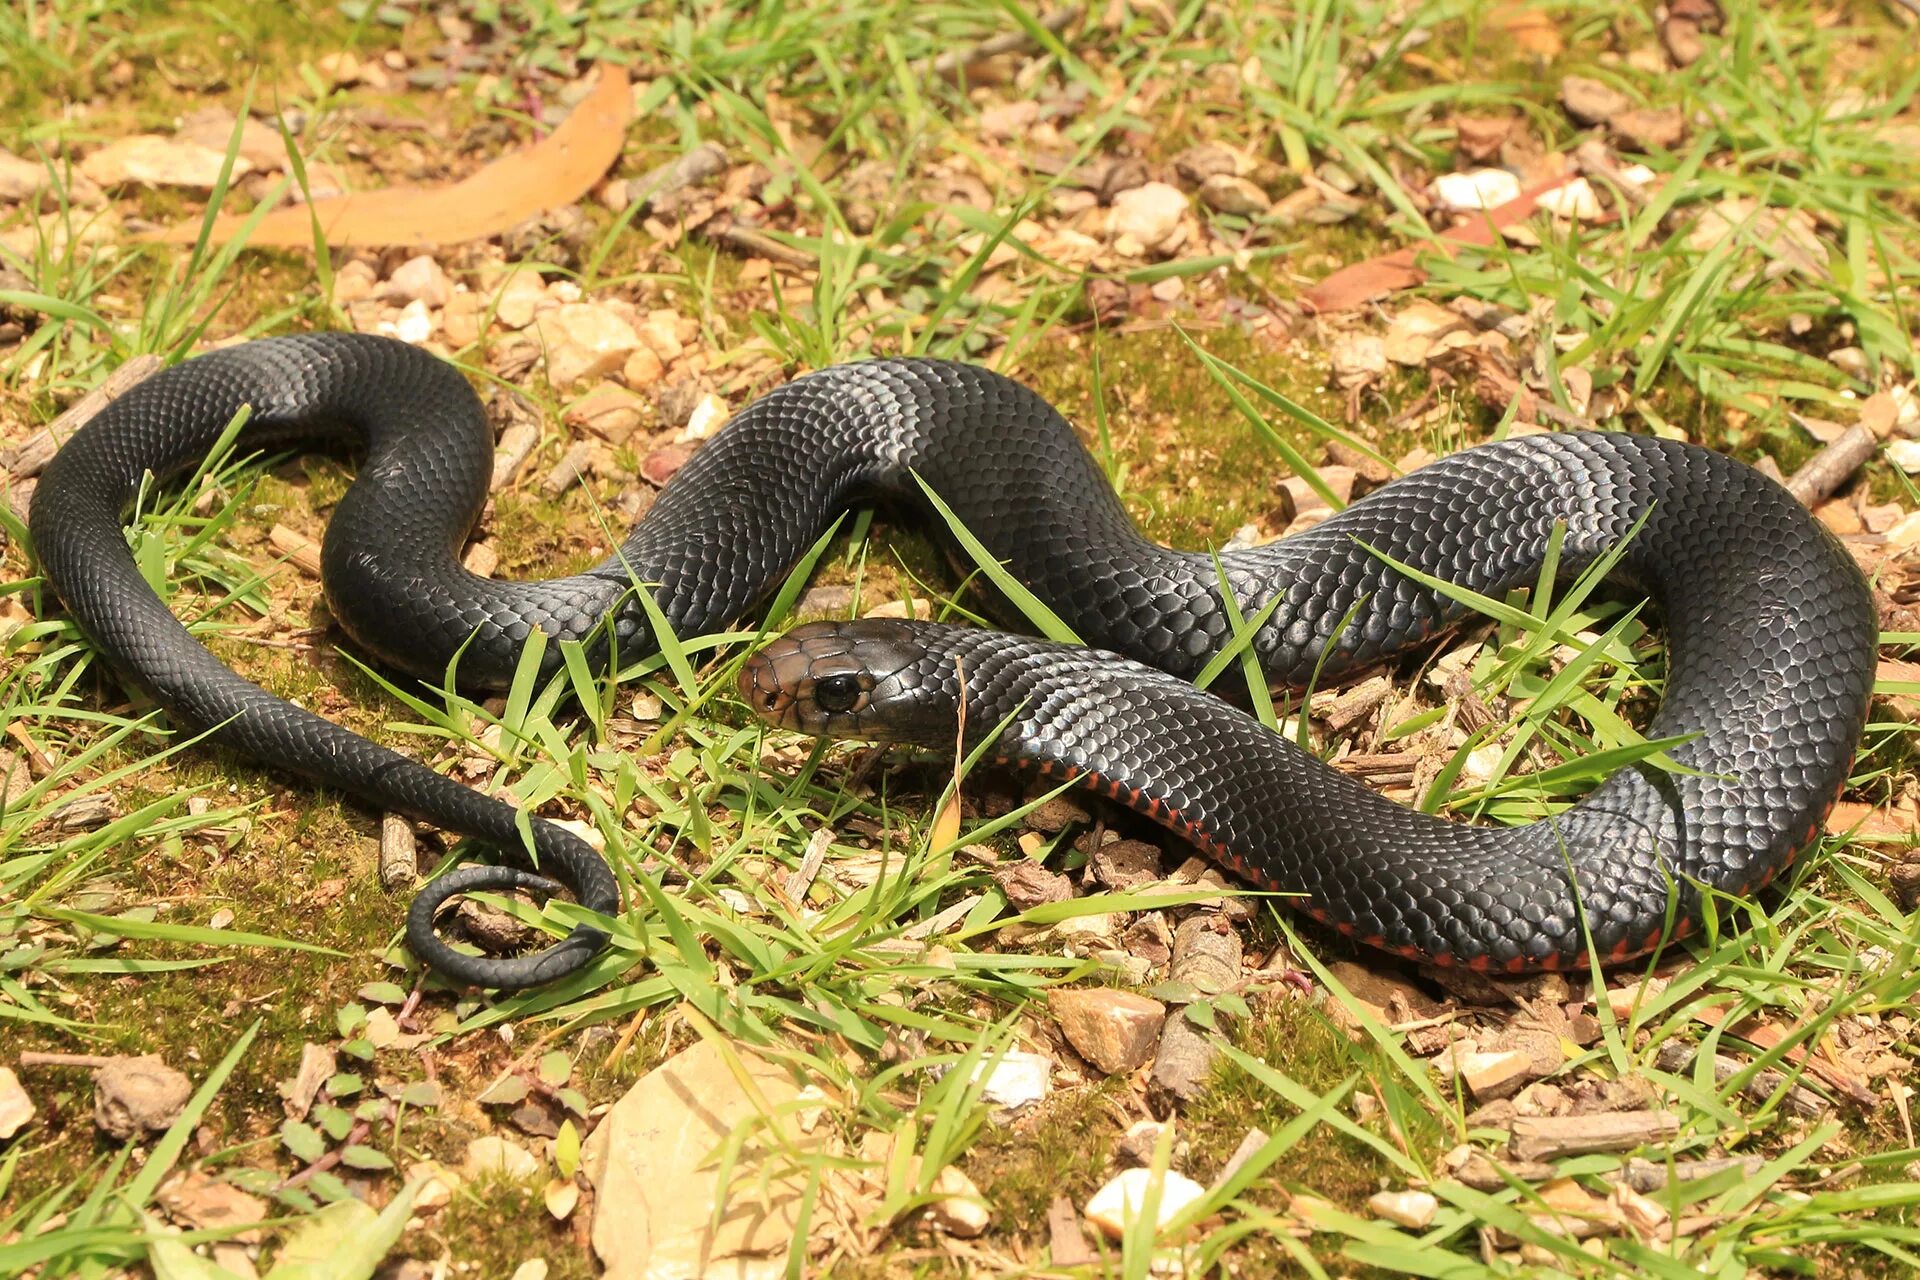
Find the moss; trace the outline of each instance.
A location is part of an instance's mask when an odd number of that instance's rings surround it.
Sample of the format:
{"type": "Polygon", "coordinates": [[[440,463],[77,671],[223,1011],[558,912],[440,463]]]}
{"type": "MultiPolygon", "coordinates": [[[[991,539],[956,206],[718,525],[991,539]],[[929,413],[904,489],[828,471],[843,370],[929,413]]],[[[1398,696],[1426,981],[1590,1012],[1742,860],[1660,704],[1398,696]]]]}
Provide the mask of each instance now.
{"type": "MultiPolygon", "coordinates": [[[[545,1208],[540,1189],[534,1183],[497,1178],[463,1186],[444,1210],[436,1234],[446,1243],[455,1267],[482,1277],[507,1277],[529,1259],[543,1259],[548,1265],[548,1280],[589,1280],[598,1273],[586,1236],[586,1214],[577,1213],[565,1223],[556,1222],[545,1208]]],[[[437,1249],[430,1252],[416,1249],[412,1255],[426,1260],[440,1256],[437,1249]]]]}
{"type": "Polygon", "coordinates": [[[995,1212],[995,1231],[1038,1241],[1046,1240],[1048,1209],[1055,1197],[1065,1195],[1080,1206],[1110,1175],[1109,1156],[1123,1128],[1119,1118],[1126,1114],[1124,1080],[1113,1077],[1101,1083],[1054,1095],[1035,1114],[1006,1125],[988,1126],[970,1149],[963,1165],[995,1212]]]}

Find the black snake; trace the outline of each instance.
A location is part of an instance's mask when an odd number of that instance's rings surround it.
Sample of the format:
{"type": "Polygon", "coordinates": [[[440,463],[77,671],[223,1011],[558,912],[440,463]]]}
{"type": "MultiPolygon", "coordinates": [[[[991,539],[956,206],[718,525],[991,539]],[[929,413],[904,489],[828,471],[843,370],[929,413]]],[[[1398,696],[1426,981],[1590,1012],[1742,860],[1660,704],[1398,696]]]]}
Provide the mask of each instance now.
{"type": "MultiPolygon", "coordinates": [[[[1087,642],[1151,665],[998,633],[868,622],[801,628],[749,664],[742,686],[759,711],[811,729],[952,744],[960,669],[974,731],[1011,717],[998,753],[1047,777],[1074,777],[1163,821],[1260,887],[1286,892],[1346,933],[1409,955],[1488,968],[1552,967],[1582,960],[1588,935],[1604,958],[1625,958],[1657,943],[1670,915],[1693,920],[1702,886],[1742,894],[1764,883],[1811,841],[1847,776],[1871,696],[1877,632],[1869,590],[1845,550],[1780,487],[1746,466],[1695,446],[1621,434],[1540,435],[1468,449],[1396,481],[1300,536],[1219,556],[1170,550],[1143,539],[1068,424],[1032,391],[977,366],[892,358],[824,369],[756,400],[674,477],[614,556],[578,577],[519,583],[476,578],[458,553],[485,500],[494,455],[480,402],[456,369],[399,341],[326,333],[252,342],[194,359],[139,384],[71,437],[44,473],[30,513],[32,541],[48,580],[108,661],[212,740],[375,805],[475,837],[524,863],[517,811],[251,685],[196,643],[141,576],[123,522],[147,474],[165,477],[201,461],[244,405],[243,450],[317,439],[356,444],[367,458],[328,525],[322,564],[331,611],[359,645],[398,668],[437,681],[457,651],[462,684],[503,688],[533,630],[633,657],[654,644],[639,582],[678,635],[702,634],[739,617],[769,592],[848,505],[883,498],[922,506],[917,472],[976,536],[1087,642]],[[1617,572],[1651,594],[1665,621],[1669,659],[1663,699],[1648,735],[1696,735],[1671,754],[1685,769],[1625,768],[1554,820],[1500,830],[1450,824],[1401,809],[1289,747],[1246,715],[1185,685],[1234,633],[1219,568],[1247,617],[1282,595],[1252,644],[1270,679],[1303,684],[1327,649],[1322,680],[1365,666],[1463,619],[1465,610],[1389,566],[1379,553],[1494,598],[1534,580],[1556,523],[1563,526],[1562,572],[1593,562],[1640,521],[1617,572]]],[[[603,858],[573,833],[533,818],[534,870],[465,865],[430,883],[409,911],[407,940],[424,962],[456,980],[505,989],[548,982],[585,964],[605,938],[584,926],[547,951],[514,958],[471,957],[434,936],[435,910],[471,888],[569,889],[594,912],[616,912],[620,887],[603,858]]]]}

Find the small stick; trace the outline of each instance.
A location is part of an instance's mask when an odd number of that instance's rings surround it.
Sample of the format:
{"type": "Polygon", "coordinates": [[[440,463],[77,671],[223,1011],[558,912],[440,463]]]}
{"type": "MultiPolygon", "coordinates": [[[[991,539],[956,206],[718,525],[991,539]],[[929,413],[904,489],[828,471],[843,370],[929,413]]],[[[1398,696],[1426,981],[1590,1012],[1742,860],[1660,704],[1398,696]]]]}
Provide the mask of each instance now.
{"type": "Polygon", "coordinates": [[[816,830],[811,836],[798,866],[788,876],[783,887],[783,893],[790,902],[798,903],[803,900],[821,869],[832,838],[831,828],[823,827],[816,830]]]}
{"type": "Polygon", "coordinates": [[[494,467],[489,487],[491,491],[497,491],[510,483],[531,454],[541,437],[541,427],[537,421],[521,421],[509,426],[501,435],[495,455],[494,467]]]}
{"type": "Polygon", "coordinates": [[[1786,486],[1789,492],[1804,504],[1811,507],[1829,496],[1871,457],[1879,446],[1871,428],[1856,424],[1823,448],[1793,474],[1786,486]]]}
{"type": "Polygon", "coordinates": [[[55,1052],[23,1051],[18,1056],[18,1064],[23,1067],[40,1066],[68,1066],[98,1069],[118,1060],[114,1057],[88,1054],[75,1054],[55,1052]]]}
{"type": "Polygon", "coordinates": [[[301,573],[309,577],[319,577],[321,570],[321,544],[316,540],[285,525],[276,524],[270,529],[269,540],[272,546],[287,557],[301,573]]]}
{"type": "Polygon", "coordinates": [[[592,445],[584,440],[572,445],[542,483],[542,490],[550,498],[557,498],[582,478],[588,469],[592,453],[592,445]]]}
{"type": "Polygon", "coordinates": [[[639,202],[643,209],[678,191],[706,180],[724,171],[728,163],[727,153],[717,142],[706,142],[682,156],[658,166],[638,177],[626,180],[622,191],[627,203],[639,202]]]}
{"type": "Polygon", "coordinates": [[[810,269],[817,265],[817,257],[802,250],[786,245],[755,229],[735,224],[730,224],[716,231],[716,237],[724,244],[747,256],[764,258],[796,270],[810,269]]]}

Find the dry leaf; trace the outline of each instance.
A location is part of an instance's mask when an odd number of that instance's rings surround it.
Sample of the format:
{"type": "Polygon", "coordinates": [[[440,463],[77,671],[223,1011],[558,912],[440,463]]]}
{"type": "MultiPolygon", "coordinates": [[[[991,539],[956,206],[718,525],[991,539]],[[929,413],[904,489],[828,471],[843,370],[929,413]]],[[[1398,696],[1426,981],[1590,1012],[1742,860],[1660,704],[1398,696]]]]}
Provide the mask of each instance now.
{"type": "MultiPolygon", "coordinates": [[[[547,138],[490,164],[462,181],[438,187],[399,187],[329,198],[268,213],[246,239],[251,247],[311,247],[316,220],[330,246],[449,244],[484,238],[507,230],[544,210],[571,203],[587,194],[619,156],[631,107],[631,92],[624,68],[603,63],[594,89],[547,138]]],[[[165,243],[193,243],[200,233],[200,219],[191,219],[140,238],[165,243]]],[[[230,214],[215,220],[213,240],[228,241],[240,235],[247,216],[230,214]]]]}
{"type": "MultiPolygon", "coordinates": [[[[1426,273],[1414,264],[1420,248],[1407,248],[1339,269],[1308,290],[1302,299],[1308,310],[1321,313],[1348,310],[1426,280],[1426,273]]],[[[1519,196],[1440,236],[1422,248],[1490,244],[1498,230],[1531,216],[1542,196],[1573,181],[1577,175],[1570,172],[1522,191],[1519,196]]]]}

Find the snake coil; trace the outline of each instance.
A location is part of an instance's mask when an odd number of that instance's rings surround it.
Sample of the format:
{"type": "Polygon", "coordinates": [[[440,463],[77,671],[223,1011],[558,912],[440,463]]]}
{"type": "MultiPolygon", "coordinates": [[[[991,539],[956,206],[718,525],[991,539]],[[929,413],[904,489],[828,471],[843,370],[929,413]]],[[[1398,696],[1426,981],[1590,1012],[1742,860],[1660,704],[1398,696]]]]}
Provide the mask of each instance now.
{"type": "MultiPolygon", "coordinates": [[[[1303,683],[1328,648],[1323,680],[1368,665],[1463,619],[1461,607],[1391,568],[1377,552],[1494,598],[1534,580],[1558,524],[1563,572],[1591,563],[1639,524],[1618,573],[1650,592],[1665,621],[1670,663],[1653,735],[1695,735],[1672,754],[1685,771],[1627,768],[1554,820],[1500,832],[1437,822],[1398,808],[1312,762],[1275,756],[1232,709],[1111,658],[990,633],[888,641],[896,680],[965,656],[987,717],[1039,695],[1047,719],[1022,724],[1006,749],[1032,766],[1078,770],[1114,795],[1125,784],[1256,884],[1300,894],[1335,925],[1378,945],[1440,961],[1515,968],[1571,964],[1585,955],[1581,919],[1603,954],[1624,956],[1658,938],[1672,901],[1691,916],[1703,886],[1739,894],[1763,884],[1811,840],[1847,775],[1871,695],[1877,631],[1870,594],[1846,551],[1781,488],[1740,463],[1686,444],[1615,434],[1533,436],[1469,449],[1396,481],[1300,536],[1219,557],[1239,609],[1250,617],[1281,596],[1252,647],[1276,683],[1303,683]]],[[[593,912],[617,911],[620,887],[601,855],[573,834],[535,817],[528,851],[516,810],[255,687],[199,646],[145,581],[128,548],[123,521],[146,476],[168,477],[202,460],[241,408],[252,410],[237,447],[252,451],[319,439],[358,446],[367,458],[327,528],[322,571],[331,612],[361,647],[406,672],[438,680],[457,651],[463,685],[504,688],[532,631],[640,655],[655,643],[633,585],[642,581],[676,633],[699,634],[737,618],[770,592],[834,516],[856,501],[922,502],[913,473],[923,476],[981,541],[1089,642],[1189,679],[1234,633],[1212,555],[1174,551],[1143,539],[1064,419],[1031,391],[981,368],[921,359],[872,360],[804,376],[753,403],[676,475],[615,555],[579,576],[530,583],[484,580],[462,569],[458,553],[487,496],[493,445],[482,406],[452,366],[395,340],[324,333],[250,342],[190,360],[136,386],[72,436],[42,475],[29,522],[45,577],[108,661],[213,741],[361,800],[483,841],[508,858],[538,866],[463,866],[427,886],[408,914],[407,941],[425,963],[455,980],[507,990],[550,982],[589,962],[605,935],[585,925],[534,956],[466,956],[434,935],[434,913],[449,897],[476,888],[570,889],[593,912]]]]}

